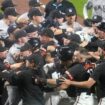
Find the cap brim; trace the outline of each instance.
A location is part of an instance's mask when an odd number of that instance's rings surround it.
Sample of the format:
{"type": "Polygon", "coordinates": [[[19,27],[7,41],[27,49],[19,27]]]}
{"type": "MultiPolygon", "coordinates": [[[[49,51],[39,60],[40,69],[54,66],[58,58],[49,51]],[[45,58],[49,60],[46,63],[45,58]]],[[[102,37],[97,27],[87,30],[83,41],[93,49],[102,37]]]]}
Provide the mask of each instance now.
{"type": "Polygon", "coordinates": [[[7,50],[7,48],[5,47],[1,47],[0,50],[0,52],[3,52],[7,50]]]}
{"type": "Polygon", "coordinates": [[[77,14],[74,13],[69,14],[71,13],[69,13],[65,15],[68,16],[73,16],[77,14]]]}

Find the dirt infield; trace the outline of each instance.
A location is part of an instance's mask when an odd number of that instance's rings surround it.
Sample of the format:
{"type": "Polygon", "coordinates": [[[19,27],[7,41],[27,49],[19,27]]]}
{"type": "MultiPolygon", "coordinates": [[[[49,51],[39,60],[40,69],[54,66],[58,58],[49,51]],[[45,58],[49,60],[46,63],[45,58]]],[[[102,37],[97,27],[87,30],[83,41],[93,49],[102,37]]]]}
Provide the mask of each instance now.
{"type": "MultiPolygon", "coordinates": [[[[21,14],[28,10],[28,0],[12,0],[14,4],[18,5],[16,7],[18,12],[21,14]]],[[[42,3],[46,4],[49,0],[41,0],[42,3]]]]}
{"type": "MultiPolygon", "coordinates": [[[[14,4],[18,5],[16,6],[18,13],[22,14],[23,13],[27,11],[28,9],[28,0],[12,0],[14,4]]],[[[78,15],[77,21],[82,24],[83,24],[83,18],[79,16],[78,15]]],[[[45,4],[50,0],[40,0],[40,1],[45,4]]],[[[3,0],[0,0],[1,1],[3,0]]]]}

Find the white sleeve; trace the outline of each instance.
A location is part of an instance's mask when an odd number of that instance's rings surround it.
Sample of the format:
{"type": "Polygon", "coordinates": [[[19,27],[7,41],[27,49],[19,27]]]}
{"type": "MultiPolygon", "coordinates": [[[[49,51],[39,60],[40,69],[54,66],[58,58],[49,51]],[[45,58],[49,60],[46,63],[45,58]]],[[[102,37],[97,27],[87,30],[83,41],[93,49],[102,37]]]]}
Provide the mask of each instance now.
{"type": "Polygon", "coordinates": [[[93,5],[92,1],[88,0],[88,2],[84,4],[83,11],[84,20],[85,19],[89,18],[88,17],[88,10],[91,9],[92,9],[93,5]]]}
{"type": "Polygon", "coordinates": [[[43,66],[43,70],[45,71],[46,75],[50,69],[54,67],[54,63],[48,63],[50,64],[46,64],[43,66]]]}

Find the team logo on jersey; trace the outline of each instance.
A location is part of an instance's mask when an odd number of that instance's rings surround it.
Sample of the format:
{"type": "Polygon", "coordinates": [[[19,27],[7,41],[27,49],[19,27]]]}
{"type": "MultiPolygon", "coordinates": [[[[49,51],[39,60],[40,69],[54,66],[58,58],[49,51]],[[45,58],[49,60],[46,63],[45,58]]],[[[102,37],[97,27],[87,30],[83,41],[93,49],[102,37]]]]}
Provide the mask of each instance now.
{"type": "Polygon", "coordinates": [[[72,13],[74,11],[71,9],[69,9],[69,12],[72,13]]]}

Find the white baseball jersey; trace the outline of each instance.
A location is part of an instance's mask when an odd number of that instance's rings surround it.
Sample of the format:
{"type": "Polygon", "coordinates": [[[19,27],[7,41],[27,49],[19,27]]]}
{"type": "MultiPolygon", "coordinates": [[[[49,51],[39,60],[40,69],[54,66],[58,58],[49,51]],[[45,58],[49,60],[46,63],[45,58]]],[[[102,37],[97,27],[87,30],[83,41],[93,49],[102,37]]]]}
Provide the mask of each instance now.
{"type": "Polygon", "coordinates": [[[85,20],[87,17],[88,19],[88,10],[92,8],[92,16],[95,15],[97,15],[102,16],[104,23],[105,21],[105,0],[88,0],[86,4],[84,6],[83,12],[85,20]]]}

